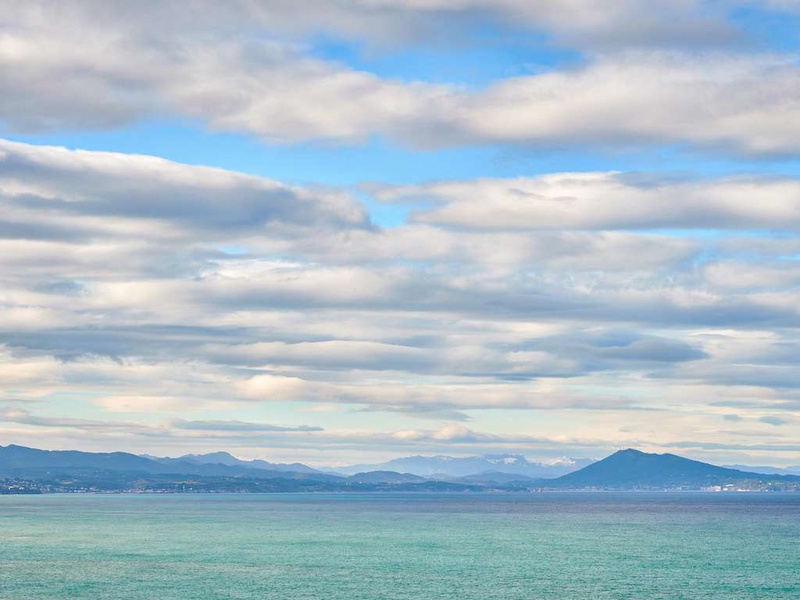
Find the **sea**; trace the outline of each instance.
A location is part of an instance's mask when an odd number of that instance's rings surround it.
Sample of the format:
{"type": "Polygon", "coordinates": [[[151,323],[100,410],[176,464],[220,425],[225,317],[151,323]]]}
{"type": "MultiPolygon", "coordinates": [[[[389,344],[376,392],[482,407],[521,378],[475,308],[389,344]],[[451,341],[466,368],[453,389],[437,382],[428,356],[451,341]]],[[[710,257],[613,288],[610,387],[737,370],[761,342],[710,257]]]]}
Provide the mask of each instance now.
{"type": "Polygon", "coordinates": [[[256,494],[108,495],[76,494],[0,497],[0,597],[4,600],[74,599],[153,600],[381,600],[726,599],[800,599],[800,494],[764,493],[628,493],[422,494],[256,494]]]}

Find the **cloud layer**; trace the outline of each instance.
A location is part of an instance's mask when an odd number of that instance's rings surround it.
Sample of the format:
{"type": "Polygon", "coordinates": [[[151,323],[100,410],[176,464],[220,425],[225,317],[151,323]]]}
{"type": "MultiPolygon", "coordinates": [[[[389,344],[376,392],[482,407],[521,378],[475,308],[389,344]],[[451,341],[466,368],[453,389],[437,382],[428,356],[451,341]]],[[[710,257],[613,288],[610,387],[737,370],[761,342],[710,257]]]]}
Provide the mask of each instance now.
{"type": "MultiPolygon", "coordinates": [[[[246,168],[242,147],[216,132],[238,132],[269,146],[273,156],[290,163],[305,150],[364,144],[403,166],[405,157],[465,156],[477,146],[512,155],[561,153],[570,167],[503,177],[489,167],[455,180],[423,181],[414,173],[376,182],[368,165],[353,164],[361,183],[350,188],[291,184],[264,177],[129,153],[74,150],[54,145],[0,141],[0,437],[30,445],[162,452],[228,449],[249,456],[317,462],[389,457],[408,452],[493,452],[511,449],[540,455],[601,454],[622,445],[684,449],[697,458],[797,464],[800,392],[796,355],[800,344],[800,183],[794,169],[800,146],[800,72],[796,44],[781,32],[798,18],[796,2],[761,0],[566,0],[438,0],[276,1],[116,2],[59,3],[4,0],[0,20],[0,128],[27,140],[117,130],[120,140],[141,124],[203,130],[208,145],[225,138],[246,168]],[[629,172],[625,164],[640,152],[680,158],[687,172],[674,174],[665,158],[654,173],[629,172]],[[603,168],[585,167],[587,155],[605,156],[603,168]],[[782,24],[766,37],[757,20],[782,24]],[[392,227],[374,216],[384,211],[394,215],[392,227]]],[[[315,163],[295,181],[316,181],[328,165],[315,163]]]]}
{"type": "Polygon", "coordinates": [[[609,7],[594,0],[575,0],[554,10],[551,2],[469,0],[464,2],[333,2],[310,10],[306,3],[263,2],[195,3],[189,15],[174,2],[152,3],[89,2],[61,5],[9,1],[0,37],[0,113],[6,126],[15,131],[112,128],[143,119],[172,116],[196,119],[212,130],[249,133],[269,142],[292,143],[310,140],[353,144],[377,135],[414,148],[491,144],[615,148],[686,144],[710,151],[746,155],[797,155],[800,76],[795,57],[784,53],[742,52],[728,44],[739,35],[729,17],[737,3],[624,1],[609,7]],[[458,81],[440,83],[380,75],[319,54],[312,41],[316,34],[369,44],[371,38],[391,39],[400,48],[433,40],[445,44],[444,31],[462,31],[466,44],[476,20],[482,17],[502,31],[511,27],[543,34],[582,53],[576,64],[554,65],[541,72],[496,78],[487,85],[471,88],[458,81]]]}
{"type": "Polygon", "coordinates": [[[800,404],[796,362],[800,246],[794,236],[774,236],[771,230],[797,228],[797,181],[781,178],[654,182],[611,173],[567,173],[522,180],[481,180],[374,189],[377,199],[420,206],[410,223],[385,230],[373,225],[360,201],[343,192],[295,188],[260,178],[144,157],[3,142],[0,146],[2,307],[0,368],[7,434],[23,441],[42,436],[68,440],[77,432],[92,432],[93,443],[141,445],[142,438],[165,450],[189,440],[201,447],[301,446],[373,449],[385,437],[384,453],[429,449],[441,443],[487,451],[523,444],[571,452],[645,440],[651,447],[692,441],[732,445],[751,430],[778,444],[798,425],[791,412],[800,404]],[[524,415],[526,434],[505,419],[491,426],[493,433],[475,434],[462,423],[475,419],[489,426],[500,413],[524,415]],[[659,431],[649,429],[652,412],[661,414],[659,431]],[[398,424],[387,429],[386,415],[398,424]]]}

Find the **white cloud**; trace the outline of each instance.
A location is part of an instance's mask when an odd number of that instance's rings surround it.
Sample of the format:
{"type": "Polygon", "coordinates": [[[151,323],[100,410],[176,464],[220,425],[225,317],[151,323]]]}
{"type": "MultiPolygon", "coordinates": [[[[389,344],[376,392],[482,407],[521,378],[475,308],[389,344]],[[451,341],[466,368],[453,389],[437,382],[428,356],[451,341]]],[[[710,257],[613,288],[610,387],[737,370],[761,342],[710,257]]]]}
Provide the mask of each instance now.
{"type": "Polygon", "coordinates": [[[425,221],[384,230],[371,225],[361,204],[344,193],[293,188],[268,180],[148,158],[4,143],[1,164],[0,291],[0,399],[12,413],[1,429],[20,443],[41,434],[51,440],[101,441],[170,449],[190,442],[200,448],[299,444],[304,448],[379,448],[384,437],[397,451],[435,449],[448,444],[488,450],[534,443],[554,429],[598,447],[637,435],[664,443],[684,443],[687,421],[707,443],[733,444],[754,427],[790,436],[798,424],[783,414],[800,406],[796,372],[798,299],[795,263],[798,246],[791,238],[737,233],[738,228],[797,228],[797,184],[789,179],[651,180],[611,173],[557,174],[518,180],[483,180],[382,188],[373,192],[389,202],[426,198],[431,205],[415,217],[425,221]],[[643,227],[717,227],[715,237],[646,232],[643,227]],[[672,418],[662,437],[651,437],[652,410],[672,418]],[[734,412],[742,418],[719,431],[720,415],[734,412]],[[219,244],[239,245],[246,254],[225,254],[219,244]],[[324,427],[325,431],[278,430],[273,427],[324,427]],[[765,417],[788,421],[778,428],[760,420],[765,417]]]}
{"type": "Polygon", "coordinates": [[[707,279],[712,285],[730,289],[764,289],[781,290],[789,287],[794,288],[800,285],[800,261],[790,260],[767,265],[756,262],[735,261],[731,260],[712,263],[706,266],[705,272],[707,279]]]}
{"type": "MultiPolygon", "coordinates": [[[[385,201],[401,202],[426,201],[433,203],[432,207],[419,210],[411,216],[415,221],[470,229],[489,230],[640,229],[656,228],[711,229],[797,229],[800,225],[800,183],[793,179],[743,177],[706,181],[635,181],[623,173],[558,173],[529,178],[442,182],[410,186],[387,187],[376,190],[376,196],[385,201]]],[[[622,242],[631,238],[614,238],[622,242]]]]}
{"type": "Polygon", "coordinates": [[[793,57],[718,54],[692,55],[677,53],[634,53],[602,57],[576,69],[515,78],[498,82],[475,96],[462,96],[448,113],[430,118],[427,138],[419,142],[432,146],[460,143],[504,142],[553,145],[571,144],[631,147],[635,145],[685,143],[746,154],[793,153],[797,151],[794,129],[789,125],[800,108],[793,99],[800,85],[800,74],[793,57]]]}
{"type": "Polygon", "coordinates": [[[211,129],[252,133],[270,142],[326,141],[359,142],[377,134],[417,146],[434,147],[464,144],[520,144],[636,147],[645,144],[686,144],[744,154],[797,154],[800,75],[794,57],[710,51],[685,52],[694,45],[715,44],[731,37],[722,11],[714,11],[707,2],[688,0],[679,2],[628,0],[613,5],[592,0],[572,0],[567,7],[546,2],[472,0],[458,3],[425,2],[331,3],[324,8],[273,2],[227,4],[225,11],[211,3],[199,3],[190,20],[172,4],[84,3],[45,8],[34,3],[13,3],[0,36],[0,110],[8,127],[20,130],[40,130],[112,127],[145,118],[172,115],[197,118],[211,129]],[[485,89],[469,91],[457,83],[445,85],[389,79],[314,55],[313,47],[290,38],[324,32],[360,40],[365,32],[396,31],[400,40],[426,28],[455,29],[453,17],[473,18],[478,14],[550,32],[564,41],[596,49],[580,67],[497,80],[485,89]],[[654,44],[681,47],[677,52],[641,50],[654,44]]]}
{"type": "Polygon", "coordinates": [[[112,413],[157,413],[182,412],[192,408],[192,404],[197,405],[197,401],[193,403],[180,396],[157,396],[135,395],[111,395],[93,399],[92,403],[107,412],[112,413]]]}
{"type": "Polygon", "coordinates": [[[182,9],[111,4],[102,7],[94,3],[57,7],[28,5],[7,11],[6,28],[0,32],[1,106],[6,123],[17,130],[36,130],[113,127],[143,118],[175,113],[200,118],[212,128],[252,132],[272,141],[290,142],[309,138],[343,140],[364,138],[372,132],[395,126],[448,92],[445,88],[394,82],[307,55],[301,45],[283,40],[271,40],[268,24],[275,22],[270,10],[282,5],[259,7],[246,2],[232,7],[229,16],[209,2],[205,15],[201,6],[196,7],[198,17],[189,27],[182,9]]]}
{"type": "MultiPolygon", "coordinates": [[[[0,433],[18,442],[136,449],[270,449],[291,458],[359,452],[486,451],[527,448],[596,453],[624,444],[733,456],[797,456],[798,363],[800,184],[789,177],[665,179],[622,173],[554,173],[509,180],[489,179],[361,188],[378,199],[412,206],[411,223],[382,230],[354,195],[331,189],[304,189],[263,178],[149,157],[0,142],[0,433]]],[[[67,4],[4,0],[0,18],[0,113],[4,128],[28,132],[107,129],[151,119],[186,119],[212,130],[250,133],[269,143],[359,143],[377,136],[415,148],[489,144],[509,148],[634,149],[663,146],[743,156],[795,156],[800,148],[800,72],[795,54],[764,54],[730,12],[744,5],[792,12],[795,1],[713,2],[702,0],[467,0],[243,1],[182,3],[94,1],[67,4]],[[513,36],[577,50],[575,57],[551,67],[516,65],[480,86],[383,76],[367,71],[372,53],[418,50],[444,55],[469,43],[475,25],[490,26],[504,45],[513,36]],[[362,50],[358,68],[314,45],[321,38],[362,50]]]]}
{"type": "MultiPolygon", "coordinates": [[[[12,224],[50,226],[55,233],[66,228],[64,220],[75,219],[75,225],[87,235],[159,238],[166,239],[201,233],[217,236],[226,229],[228,234],[209,240],[219,242],[249,234],[263,234],[270,225],[363,227],[367,224],[365,212],[345,196],[335,193],[313,193],[266,179],[213,168],[182,165],[156,157],[104,152],[91,152],[0,141],[0,181],[2,185],[2,199],[9,209],[3,216],[12,224]]],[[[26,238],[24,226],[16,235],[26,238]]]]}

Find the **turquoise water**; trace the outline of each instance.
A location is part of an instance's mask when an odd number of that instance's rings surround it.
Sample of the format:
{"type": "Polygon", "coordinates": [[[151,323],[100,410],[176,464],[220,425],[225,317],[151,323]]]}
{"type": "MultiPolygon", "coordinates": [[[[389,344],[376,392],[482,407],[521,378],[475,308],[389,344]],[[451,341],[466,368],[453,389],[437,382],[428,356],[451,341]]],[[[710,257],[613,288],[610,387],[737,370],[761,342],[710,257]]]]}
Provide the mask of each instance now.
{"type": "Polygon", "coordinates": [[[569,599],[737,599],[800,598],[800,494],[559,494],[392,495],[65,495],[0,497],[0,599],[199,599],[464,600],[569,599]]]}

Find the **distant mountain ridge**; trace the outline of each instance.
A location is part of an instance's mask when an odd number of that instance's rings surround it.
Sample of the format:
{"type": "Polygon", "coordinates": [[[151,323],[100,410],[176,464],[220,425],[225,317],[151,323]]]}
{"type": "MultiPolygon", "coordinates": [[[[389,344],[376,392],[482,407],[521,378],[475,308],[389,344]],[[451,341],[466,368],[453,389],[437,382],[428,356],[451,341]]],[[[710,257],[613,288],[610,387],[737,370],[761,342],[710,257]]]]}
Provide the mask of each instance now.
{"type": "Polygon", "coordinates": [[[723,467],[747,472],[777,475],[795,475],[800,476],[800,465],[796,465],[780,468],[781,467],[741,465],[737,463],[732,465],[722,465],[723,467]]]}
{"type": "MultiPolygon", "coordinates": [[[[409,472],[388,469],[366,470],[348,475],[322,472],[300,464],[278,465],[264,461],[242,461],[225,452],[169,458],[141,456],[123,452],[91,453],[76,451],[49,451],[11,445],[0,448],[0,493],[97,492],[311,492],[444,491],[448,492],[578,490],[635,490],[800,491],[800,476],[749,472],[712,465],[671,454],[651,454],[632,449],[623,450],[559,477],[552,478],[531,477],[521,473],[493,470],[458,476],[437,473],[427,477],[409,472]]],[[[454,464],[459,469],[481,468],[489,465],[498,469],[534,470],[542,464],[529,462],[520,455],[489,455],[464,459],[448,457],[411,457],[387,463],[406,464],[408,460],[422,459],[422,464],[441,472],[441,464],[454,464]]],[[[578,461],[566,460],[558,468],[573,468],[578,461]]]]}
{"type": "MultiPolygon", "coordinates": [[[[276,465],[277,468],[261,468],[257,465],[235,459],[229,464],[218,462],[205,462],[201,459],[167,458],[146,457],[123,452],[101,453],[94,453],[75,451],[49,451],[14,445],[4,447],[0,446],[0,477],[15,477],[22,476],[70,473],[81,473],[109,471],[161,475],[167,474],[184,475],[240,477],[246,475],[270,478],[305,477],[312,471],[317,479],[339,479],[334,475],[321,473],[309,467],[296,471],[290,471],[283,465],[276,465]]],[[[261,460],[264,465],[272,465],[261,460]]]]}
{"type": "Polygon", "coordinates": [[[290,472],[321,473],[321,471],[300,463],[293,463],[289,464],[279,463],[273,463],[258,459],[247,461],[237,458],[227,452],[222,451],[206,454],[188,454],[175,458],[147,456],[151,459],[162,464],[178,464],[182,463],[201,464],[220,464],[228,466],[275,471],[290,472]]]}
{"type": "Polygon", "coordinates": [[[470,483],[432,481],[415,475],[390,472],[372,472],[346,476],[321,472],[301,464],[283,465],[259,461],[242,461],[225,452],[202,455],[187,455],[176,458],[141,456],[123,452],[97,453],[74,451],[51,451],[11,445],[0,448],[0,494],[84,491],[233,492],[271,492],[422,491],[480,491],[481,487],[470,483]]]}
{"type": "Polygon", "coordinates": [[[521,454],[495,454],[489,455],[465,457],[435,456],[413,456],[400,458],[377,464],[362,464],[332,469],[336,473],[349,474],[366,471],[380,470],[399,471],[425,477],[468,477],[488,473],[497,473],[517,475],[529,478],[555,478],[587,466],[596,461],[586,458],[561,458],[548,462],[530,462],[521,454]]]}

